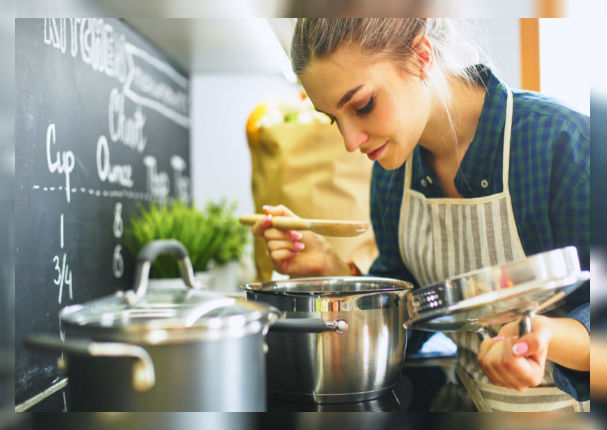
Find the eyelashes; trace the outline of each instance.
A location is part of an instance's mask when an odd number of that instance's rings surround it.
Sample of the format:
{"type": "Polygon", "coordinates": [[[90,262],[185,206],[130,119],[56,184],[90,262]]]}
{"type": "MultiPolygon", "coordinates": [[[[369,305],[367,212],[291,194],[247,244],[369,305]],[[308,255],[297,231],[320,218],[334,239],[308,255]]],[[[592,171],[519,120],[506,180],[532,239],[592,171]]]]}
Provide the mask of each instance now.
{"type": "Polygon", "coordinates": [[[357,115],[364,115],[372,111],[372,110],[374,106],[375,99],[374,94],[372,94],[368,102],[365,106],[361,108],[356,110],[357,115]]]}
{"type": "MultiPolygon", "coordinates": [[[[355,109],[356,114],[360,116],[361,116],[365,115],[369,113],[373,110],[375,102],[375,96],[376,95],[372,94],[369,99],[369,100],[365,106],[359,109],[355,109]]],[[[330,120],[331,125],[337,122],[337,120],[334,116],[330,115],[327,114],[330,120]]]]}

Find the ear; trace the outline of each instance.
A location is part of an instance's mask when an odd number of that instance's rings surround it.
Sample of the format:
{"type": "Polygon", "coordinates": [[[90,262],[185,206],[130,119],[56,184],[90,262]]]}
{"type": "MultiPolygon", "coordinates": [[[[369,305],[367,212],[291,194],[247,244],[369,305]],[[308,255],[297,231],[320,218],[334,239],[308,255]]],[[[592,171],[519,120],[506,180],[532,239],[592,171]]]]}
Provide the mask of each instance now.
{"type": "Polygon", "coordinates": [[[414,61],[416,60],[420,70],[420,79],[425,79],[428,75],[428,73],[433,64],[434,60],[434,53],[432,45],[428,38],[420,34],[413,42],[412,47],[415,57],[414,61]]]}

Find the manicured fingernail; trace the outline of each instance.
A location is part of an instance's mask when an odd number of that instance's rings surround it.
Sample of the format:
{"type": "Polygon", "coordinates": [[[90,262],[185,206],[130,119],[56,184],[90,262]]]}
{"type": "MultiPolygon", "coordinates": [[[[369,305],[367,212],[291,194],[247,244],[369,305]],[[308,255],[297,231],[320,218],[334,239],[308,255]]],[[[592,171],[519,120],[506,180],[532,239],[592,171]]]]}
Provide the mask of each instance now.
{"type": "Polygon", "coordinates": [[[270,214],[263,219],[263,225],[265,226],[269,226],[271,225],[272,215],[270,214]]]}
{"type": "Polygon", "coordinates": [[[300,251],[304,249],[305,247],[304,243],[300,242],[295,242],[294,247],[296,250],[300,251]]]}
{"type": "Polygon", "coordinates": [[[289,237],[294,240],[299,240],[303,237],[302,233],[301,233],[294,231],[289,231],[289,237]]]}
{"type": "Polygon", "coordinates": [[[274,208],[273,206],[269,205],[265,205],[261,208],[264,210],[270,210],[274,208]]]}
{"type": "Polygon", "coordinates": [[[490,339],[496,341],[502,340],[505,338],[502,336],[496,336],[490,339]]]}
{"type": "Polygon", "coordinates": [[[521,342],[514,344],[512,350],[515,355],[523,355],[528,352],[529,348],[527,342],[521,342]]]}

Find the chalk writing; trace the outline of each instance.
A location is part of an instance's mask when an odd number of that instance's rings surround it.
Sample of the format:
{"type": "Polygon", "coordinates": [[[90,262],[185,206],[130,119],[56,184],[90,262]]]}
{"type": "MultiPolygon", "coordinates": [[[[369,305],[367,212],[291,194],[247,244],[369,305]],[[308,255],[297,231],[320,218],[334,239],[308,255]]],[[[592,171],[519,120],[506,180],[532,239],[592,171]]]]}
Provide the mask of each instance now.
{"type": "Polygon", "coordinates": [[[138,104],[154,110],[177,123],[185,128],[189,128],[190,121],[189,116],[189,93],[188,80],[168,64],[151,55],[145,51],[127,42],[125,48],[129,66],[127,79],[123,87],[123,92],[126,97],[138,104]],[[160,72],[171,80],[162,81],[154,78],[151,74],[160,72]]]}
{"type": "Polygon", "coordinates": [[[142,112],[141,108],[138,104],[132,118],[125,117],[125,100],[124,95],[115,88],[111,90],[108,113],[110,138],[114,142],[120,141],[125,145],[142,153],[146,145],[147,139],[143,134],[143,129],[146,119],[142,112]]]}
{"type": "Polygon", "coordinates": [[[169,194],[170,189],[168,173],[164,172],[157,172],[157,160],[152,156],[145,156],[143,162],[146,167],[147,175],[146,174],[148,191],[157,198],[162,199],[166,198],[169,194]]]}
{"type": "Polygon", "coordinates": [[[115,204],[114,211],[114,216],[113,231],[114,235],[116,238],[120,238],[122,236],[123,232],[123,223],[121,213],[122,215],[122,205],[119,201],[115,204]]]}
{"type": "MultiPolygon", "coordinates": [[[[63,289],[65,285],[69,291],[69,298],[73,300],[72,276],[72,272],[67,263],[67,256],[66,252],[63,252],[62,259],[59,255],[55,255],[52,260],[54,264],[54,270],[56,271],[57,277],[52,282],[59,287],[58,299],[58,303],[62,304],[63,289]]],[[[64,249],[64,217],[61,213],[60,220],[60,248],[64,249]]]]}
{"type": "Polygon", "coordinates": [[[132,168],[129,164],[121,165],[110,165],[110,153],[108,143],[106,137],[102,135],[98,139],[96,155],[96,162],[98,175],[101,181],[112,183],[118,183],[123,186],[128,187],[133,187],[132,172],[132,168]]]}
{"type": "Polygon", "coordinates": [[[94,70],[115,78],[122,83],[126,80],[127,72],[127,63],[125,49],[125,36],[115,32],[112,25],[99,18],[45,18],[44,23],[44,32],[43,39],[45,44],[49,45],[65,54],[67,50],[68,38],[70,46],[70,56],[77,57],[79,53],[81,60],[94,70]]]}
{"type": "Polygon", "coordinates": [[[182,201],[186,203],[190,202],[190,182],[188,177],[183,174],[187,166],[186,162],[180,156],[175,155],[171,157],[170,163],[173,169],[174,175],[174,192],[177,197],[182,201]]]}
{"type": "Polygon", "coordinates": [[[124,270],[124,262],[123,258],[121,254],[121,245],[117,244],[114,249],[112,267],[114,277],[119,278],[123,276],[124,270]]]}
{"type": "Polygon", "coordinates": [[[51,145],[54,145],[56,141],[56,135],[55,124],[51,123],[47,128],[46,139],[46,151],[47,165],[50,172],[53,173],[64,174],[65,178],[65,185],[66,197],[68,204],[70,201],[70,173],[73,172],[75,160],[73,152],[68,150],[62,153],[58,151],[56,152],[56,156],[53,160],[51,152],[51,145]]]}

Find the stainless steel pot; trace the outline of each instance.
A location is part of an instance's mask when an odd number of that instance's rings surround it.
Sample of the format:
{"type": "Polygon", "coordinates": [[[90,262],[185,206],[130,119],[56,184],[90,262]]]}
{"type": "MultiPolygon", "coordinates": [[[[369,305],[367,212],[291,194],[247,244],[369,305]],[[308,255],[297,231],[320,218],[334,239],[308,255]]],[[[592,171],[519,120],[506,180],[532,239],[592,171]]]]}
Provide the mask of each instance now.
{"type": "Polygon", "coordinates": [[[249,284],[243,286],[249,300],[271,305],[283,311],[283,318],[272,325],[267,337],[269,351],[267,356],[268,388],[270,394],[277,397],[321,403],[334,403],[366,400],[381,397],[396,384],[403,362],[406,343],[406,332],[402,325],[407,319],[406,297],[413,287],[410,283],[391,279],[372,277],[318,277],[249,284]]]}
{"type": "Polygon", "coordinates": [[[139,254],[135,291],[122,292],[84,304],[66,307],[60,313],[60,320],[65,333],[64,341],[49,335],[31,336],[27,341],[30,345],[65,352],[59,362],[68,375],[69,408],[73,411],[265,411],[266,405],[265,350],[264,339],[270,324],[278,318],[279,313],[272,308],[196,288],[187,252],[179,242],[171,240],[150,242],[139,254]],[[178,257],[186,286],[171,288],[147,289],[150,264],[158,255],[169,252],[178,257]]]}

